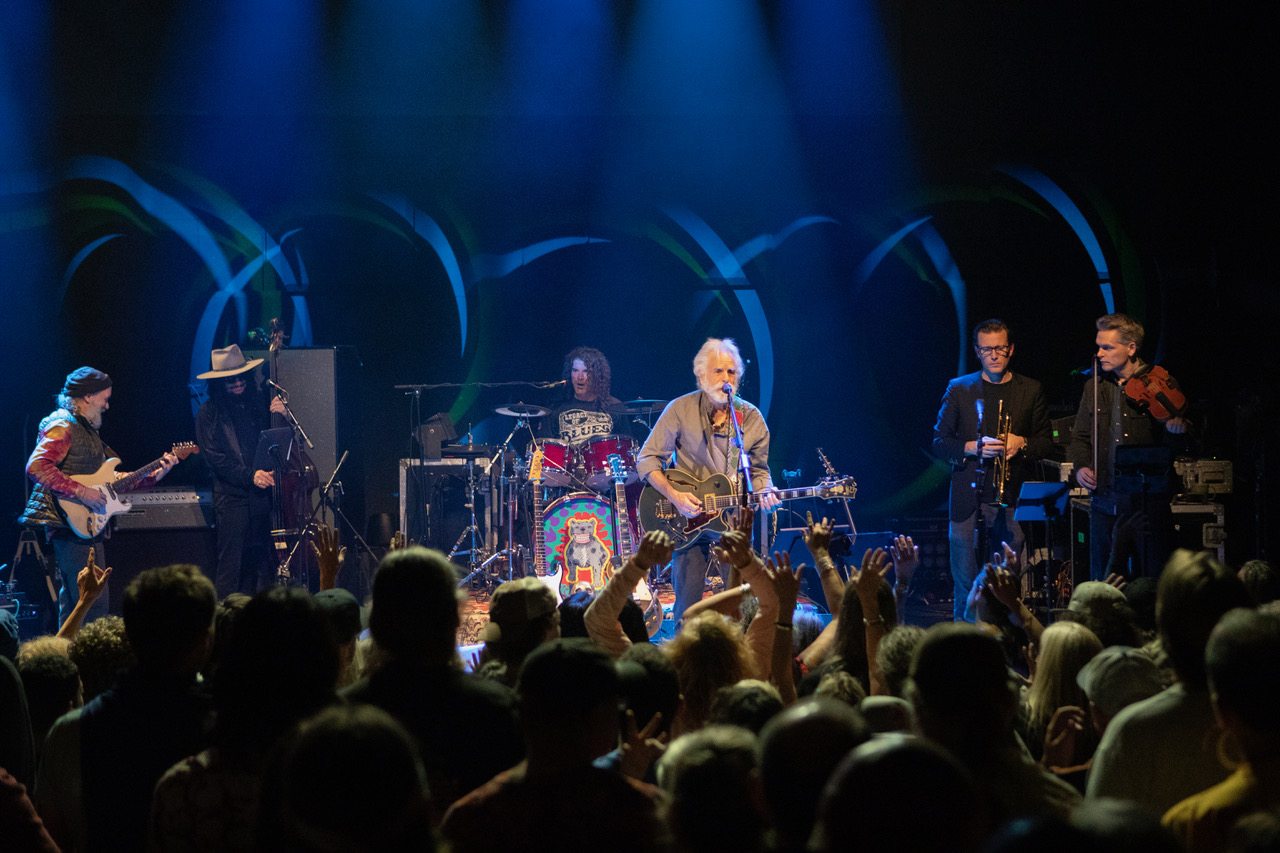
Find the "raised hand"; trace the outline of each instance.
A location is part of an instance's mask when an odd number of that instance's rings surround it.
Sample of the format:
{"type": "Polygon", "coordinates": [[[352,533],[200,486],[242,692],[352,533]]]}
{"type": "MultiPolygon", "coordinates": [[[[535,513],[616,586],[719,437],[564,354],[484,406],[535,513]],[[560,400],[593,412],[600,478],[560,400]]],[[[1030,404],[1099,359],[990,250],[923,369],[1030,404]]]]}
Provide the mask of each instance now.
{"type": "Polygon", "coordinates": [[[996,558],[996,564],[1001,568],[1016,575],[1021,573],[1020,556],[1010,547],[1008,543],[1001,541],[1001,553],[992,556],[996,558]]]}
{"type": "Polygon", "coordinates": [[[881,580],[888,569],[889,565],[887,552],[882,548],[878,548],[873,551],[868,548],[864,553],[860,570],[850,579],[863,606],[864,618],[873,618],[865,614],[879,614],[878,595],[881,580]]]}
{"type": "Polygon", "coordinates": [[[905,589],[909,583],[920,561],[920,548],[914,544],[912,537],[903,535],[898,535],[891,544],[889,550],[893,563],[896,576],[896,581],[900,588],[905,589]]]}
{"type": "Polygon", "coordinates": [[[662,713],[657,711],[642,729],[638,729],[634,711],[627,709],[626,714],[626,729],[621,745],[621,755],[619,770],[625,775],[638,780],[643,780],[647,774],[649,769],[662,755],[665,750],[669,733],[654,736],[662,722],[662,713]]]}
{"type": "Polygon", "coordinates": [[[321,524],[311,542],[311,549],[317,560],[319,575],[319,589],[332,589],[336,584],[337,577],[346,557],[346,548],[341,545],[337,530],[321,524]]]}
{"type": "Polygon", "coordinates": [[[719,542],[713,549],[716,558],[726,565],[741,569],[757,559],[752,549],[749,534],[736,529],[727,531],[721,535],[719,542]]]}
{"type": "Polygon", "coordinates": [[[388,548],[388,553],[392,551],[401,550],[410,545],[403,531],[396,530],[392,535],[388,548]]]}
{"type": "Polygon", "coordinates": [[[805,543],[815,560],[828,553],[834,524],[825,517],[819,522],[815,523],[811,512],[806,512],[806,520],[805,543]]]}
{"type": "Polygon", "coordinates": [[[1020,592],[1017,581],[1012,573],[996,566],[987,566],[987,586],[993,596],[1013,613],[1017,614],[1021,603],[1020,592]]]}
{"type": "Polygon", "coordinates": [[[737,510],[734,528],[746,535],[749,541],[752,533],[754,518],[754,509],[750,507],[742,507],[737,510]]]}
{"type": "Polygon", "coordinates": [[[649,530],[642,538],[636,553],[632,559],[638,566],[646,571],[656,565],[664,565],[670,561],[674,548],[674,541],[666,532],[659,530],[649,530]]]}
{"type": "Polygon", "coordinates": [[[784,618],[793,612],[798,598],[801,576],[806,565],[801,563],[792,571],[789,553],[775,552],[773,558],[765,560],[765,574],[772,585],[779,602],[779,616],[784,618]]]}
{"type": "Polygon", "coordinates": [[[112,571],[110,567],[101,570],[96,564],[95,549],[89,549],[87,564],[80,571],[77,576],[77,583],[80,599],[90,603],[97,600],[105,588],[112,571]]]}
{"type": "Polygon", "coordinates": [[[1085,727],[1085,711],[1077,706],[1062,706],[1055,711],[1045,731],[1043,755],[1041,763],[1045,766],[1065,768],[1071,765],[1077,736],[1085,727]]]}

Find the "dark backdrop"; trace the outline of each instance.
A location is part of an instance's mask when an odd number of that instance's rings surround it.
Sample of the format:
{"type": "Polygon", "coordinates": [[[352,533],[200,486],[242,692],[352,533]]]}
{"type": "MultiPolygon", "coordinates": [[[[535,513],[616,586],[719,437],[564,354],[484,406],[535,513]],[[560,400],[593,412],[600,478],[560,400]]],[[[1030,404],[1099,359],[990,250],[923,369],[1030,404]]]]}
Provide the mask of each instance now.
{"type": "MultiPolygon", "coordinates": [[[[281,315],[298,345],[355,347],[363,503],[353,514],[396,511],[396,459],[410,454],[411,402],[395,384],[558,380],[564,352],[585,343],[609,354],[616,396],[668,399],[692,388],[690,358],[706,335],[734,335],[751,361],[743,393],[766,404],[775,439],[771,467],[818,475],[817,445],[859,483],[859,525],[873,530],[944,505],[946,472],[928,456],[930,432],[945,380],[977,366],[965,347],[968,327],[1000,314],[1016,328],[1015,369],[1043,380],[1058,414],[1074,412],[1097,318],[1107,307],[1080,229],[1096,237],[1117,310],[1134,312],[1149,328],[1144,354],[1166,364],[1189,391],[1206,451],[1234,459],[1242,482],[1231,516],[1233,557],[1260,551],[1254,492],[1274,503],[1261,453],[1275,437],[1275,382],[1256,379],[1274,335],[1276,205],[1274,4],[1251,1],[1212,11],[1175,4],[831,3],[814,13],[776,2],[474,3],[56,3],[24,0],[0,41],[0,173],[4,370],[0,502],[12,519],[26,491],[21,465],[64,374],[84,362],[107,370],[117,382],[104,434],[131,466],[192,435],[193,378],[209,352],[281,315]],[[1015,174],[1040,176],[1079,209],[1078,228],[1015,174]],[[219,288],[241,294],[215,311],[219,288]]],[[[422,416],[442,410],[484,442],[506,434],[491,408],[515,400],[546,401],[545,391],[479,387],[425,391],[422,416]]],[[[173,481],[201,479],[200,463],[185,463],[173,481]]],[[[12,553],[13,526],[0,536],[0,560],[12,553]]]]}

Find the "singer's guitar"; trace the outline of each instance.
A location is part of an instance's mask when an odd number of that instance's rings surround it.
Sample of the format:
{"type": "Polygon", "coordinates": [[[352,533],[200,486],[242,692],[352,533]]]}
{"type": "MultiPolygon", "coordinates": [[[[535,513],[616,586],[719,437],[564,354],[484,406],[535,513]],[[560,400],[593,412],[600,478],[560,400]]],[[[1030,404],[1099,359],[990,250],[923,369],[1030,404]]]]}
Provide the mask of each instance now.
{"type": "MultiPolygon", "coordinates": [[[[131,503],[119,496],[132,490],[147,476],[162,467],[164,461],[162,457],[125,476],[117,478],[115,471],[122,460],[115,458],[108,459],[95,473],[83,475],[70,475],[70,479],[80,484],[97,490],[106,500],[106,506],[102,512],[94,512],[77,500],[58,497],[57,502],[69,528],[80,538],[91,540],[103,531],[110,518],[131,509],[131,503]]],[[[193,442],[174,444],[170,452],[181,460],[200,451],[193,442]]]]}
{"type": "MultiPolygon", "coordinates": [[[[704,511],[693,518],[684,518],[672,503],[653,486],[646,486],[640,495],[638,508],[640,526],[645,531],[657,529],[667,532],[675,541],[677,550],[686,549],[703,530],[721,533],[732,523],[726,516],[743,503],[741,495],[737,494],[728,478],[719,473],[701,481],[678,469],[667,469],[664,473],[668,481],[676,491],[691,493],[700,499],[704,511]]],[[[814,486],[776,491],[777,497],[783,501],[814,497],[823,499],[856,498],[857,485],[852,477],[837,478],[829,477],[814,486]]],[[[757,508],[760,499],[758,494],[750,494],[746,504],[757,508]]]]}

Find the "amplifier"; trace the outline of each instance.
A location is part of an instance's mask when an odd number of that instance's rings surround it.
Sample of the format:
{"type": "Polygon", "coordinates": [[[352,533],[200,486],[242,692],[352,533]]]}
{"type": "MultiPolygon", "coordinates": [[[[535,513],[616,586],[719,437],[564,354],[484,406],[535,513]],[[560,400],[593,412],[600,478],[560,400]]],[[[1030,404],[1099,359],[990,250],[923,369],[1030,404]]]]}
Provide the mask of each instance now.
{"type": "Polygon", "coordinates": [[[1233,466],[1230,460],[1178,458],[1174,463],[1175,472],[1180,476],[1186,493],[1196,495],[1222,495],[1231,494],[1233,489],[1233,466]]]}
{"type": "Polygon", "coordinates": [[[125,496],[132,506],[130,510],[115,517],[116,530],[126,530],[187,529],[209,527],[214,523],[211,491],[179,486],[166,487],[160,486],[152,489],[136,491],[125,496]]]}
{"type": "Polygon", "coordinates": [[[491,514],[497,510],[498,500],[491,477],[489,458],[475,458],[473,468],[464,458],[447,458],[431,460],[399,459],[400,530],[409,539],[425,546],[449,552],[470,522],[470,506],[467,478],[472,471],[476,477],[475,510],[478,543],[492,551],[496,548],[497,530],[491,514]]]}

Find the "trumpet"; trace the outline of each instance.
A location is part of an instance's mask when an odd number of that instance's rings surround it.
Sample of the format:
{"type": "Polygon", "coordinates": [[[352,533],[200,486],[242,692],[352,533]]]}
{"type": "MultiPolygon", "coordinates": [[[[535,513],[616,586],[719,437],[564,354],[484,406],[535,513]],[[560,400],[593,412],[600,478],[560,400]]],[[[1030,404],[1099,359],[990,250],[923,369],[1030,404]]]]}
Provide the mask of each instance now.
{"type": "Polygon", "coordinates": [[[995,491],[991,506],[1008,507],[1004,494],[1010,475],[1010,466],[1008,456],[1008,445],[1011,429],[1011,415],[1003,413],[1003,401],[1000,401],[997,416],[997,433],[996,438],[1004,448],[994,462],[995,491]]]}

